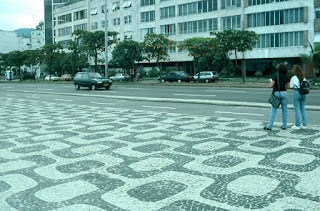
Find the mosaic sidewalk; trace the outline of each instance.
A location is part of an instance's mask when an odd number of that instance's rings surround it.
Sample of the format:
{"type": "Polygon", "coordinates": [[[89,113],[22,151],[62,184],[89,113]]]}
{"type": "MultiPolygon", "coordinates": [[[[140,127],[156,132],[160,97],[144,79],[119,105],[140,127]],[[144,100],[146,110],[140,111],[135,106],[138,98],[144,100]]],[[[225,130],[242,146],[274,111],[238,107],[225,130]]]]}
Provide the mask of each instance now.
{"type": "Polygon", "coordinates": [[[13,99],[0,97],[0,211],[14,210],[33,211],[51,210],[70,211],[134,210],[140,211],[219,210],[320,210],[320,127],[311,127],[305,130],[291,130],[281,131],[275,126],[273,131],[263,131],[261,122],[237,119],[209,117],[119,109],[99,108],[13,99]]]}

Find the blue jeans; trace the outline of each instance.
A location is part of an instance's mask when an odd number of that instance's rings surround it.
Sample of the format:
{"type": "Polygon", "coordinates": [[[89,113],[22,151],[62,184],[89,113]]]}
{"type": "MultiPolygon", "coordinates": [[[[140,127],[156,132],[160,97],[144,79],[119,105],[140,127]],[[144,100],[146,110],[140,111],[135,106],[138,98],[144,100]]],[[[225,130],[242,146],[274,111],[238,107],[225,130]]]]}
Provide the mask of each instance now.
{"type": "Polygon", "coordinates": [[[295,120],[295,125],[299,127],[300,125],[300,114],[301,112],[302,120],[302,124],[303,126],[307,126],[307,117],[305,109],[306,101],[306,95],[304,94],[300,94],[298,90],[296,90],[294,91],[293,102],[294,106],[295,120]]]}
{"type": "MultiPolygon", "coordinates": [[[[281,95],[281,99],[282,117],[282,128],[286,128],[287,126],[287,110],[288,100],[288,96],[286,91],[282,91],[280,92],[276,91],[275,93],[274,91],[275,96],[280,97],[280,93],[281,95]]],[[[267,128],[268,128],[272,129],[274,121],[276,114],[278,108],[272,106],[270,114],[269,124],[268,122],[267,128]]]]}

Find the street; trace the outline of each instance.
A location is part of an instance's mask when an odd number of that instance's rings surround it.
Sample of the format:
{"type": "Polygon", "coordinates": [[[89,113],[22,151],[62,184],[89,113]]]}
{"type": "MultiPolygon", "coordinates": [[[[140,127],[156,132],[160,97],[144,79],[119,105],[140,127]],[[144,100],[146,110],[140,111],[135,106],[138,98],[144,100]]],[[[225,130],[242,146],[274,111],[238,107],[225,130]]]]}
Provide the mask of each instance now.
{"type": "MultiPolygon", "coordinates": [[[[270,108],[211,104],[183,103],[178,100],[189,95],[193,99],[204,99],[253,103],[265,103],[272,89],[241,89],[219,88],[153,87],[115,85],[108,91],[104,90],[90,91],[84,87],[77,92],[71,84],[0,84],[0,210],[56,210],[60,211],[97,210],[160,210],[271,210],[320,210],[320,145],[319,110],[307,110],[309,123],[307,130],[280,130],[281,122],[281,111],[279,110],[273,132],[261,130],[268,120],[270,108]],[[178,102],[161,102],[121,97],[172,98],[178,102]],[[115,98],[107,98],[110,94],[115,98]]],[[[308,105],[319,106],[319,91],[315,90],[308,95],[308,105]]],[[[293,124],[293,110],[289,108],[288,123],[293,124]]]]}

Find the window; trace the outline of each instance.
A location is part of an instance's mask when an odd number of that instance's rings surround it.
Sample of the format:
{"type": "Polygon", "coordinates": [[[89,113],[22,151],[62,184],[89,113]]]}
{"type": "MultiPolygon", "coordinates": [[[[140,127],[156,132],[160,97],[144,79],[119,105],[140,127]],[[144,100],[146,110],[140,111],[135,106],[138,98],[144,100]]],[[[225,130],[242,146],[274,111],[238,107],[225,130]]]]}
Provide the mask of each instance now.
{"type": "Polygon", "coordinates": [[[58,29],[58,35],[59,37],[64,36],[71,35],[72,31],[72,27],[71,26],[69,27],[58,29]]]}
{"type": "Polygon", "coordinates": [[[151,22],[155,20],[155,11],[153,10],[154,11],[142,12],[141,15],[141,22],[151,22]]]}
{"type": "Polygon", "coordinates": [[[95,30],[98,29],[98,22],[95,22],[91,23],[91,30],[95,30]]]}
{"type": "Polygon", "coordinates": [[[169,7],[161,8],[160,10],[161,14],[160,19],[164,19],[168,18],[175,17],[175,6],[171,6],[169,7]]]}
{"type": "Polygon", "coordinates": [[[82,30],[87,31],[87,24],[85,23],[86,24],[75,25],[74,27],[74,31],[78,30],[82,30]]]}
{"type": "Polygon", "coordinates": [[[131,0],[125,0],[123,4],[123,8],[126,8],[131,7],[131,0]]]}
{"type": "Polygon", "coordinates": [[[201,0],[203,1],[198,1],[180,5],[178,5],[179,16],[182,16],[196,14],[205,13],[215,11],[217,10],[217,1],[219,0],[201,0]]]}
{"type": "Polygon", "coordinates": [[[87,10],[81,10],[83,11],[74,12],[74,21],[79,20],[86,19],[87,17],[87,10]]]}
{"type": "Polygon", "coordinates": [[[63,15],[58,17],[58,25],[60,24],[69,23],[67,22],[72,22],[71,16],[71,12],[70,14],[63,15]]]}
{"type": "Polygon", "coordinates": [[[128,31],[124,33],[124,37],[125,41],[127,39],[132,39],[132,32],[130,31],[128,31]]]}
{"type": "Polygon", "coordinates": [[[221,9],[230,9],[238,7],[241,7],[241,0],[221,0],[221,9]]]}
{"type": "Polygon", "coordinates": [[[129,16],[125,16],[124,19],[124,24],[128,24],[132,22],[132,17],[130,14],[129,16]]]}
{"type": "Polygon", "coordinates": [[[161,33],[166,35],[168,36],[177,34],[176,33],[176,31],[175,24],[171,24],[167,25],[161,25],[160,27],[161,33]]]}
{"type": "Polygon", "coordinates": [[[320,11],[316,11],[315,14],[316,18],[320,18],[320,11]]]}
{"type": "Polygon", "coordinates": [[[214,31],[218,30],[217,19],[218,18],[215,18],[211,19],[201,20],[188,22],[180,23],[178,25],[179,30],[179,34],[187,34],[203,32],[214,31]]]}
{"type": "Polygon", "coordinates": [[[115,11],[120,9],[120,2],[114,2],[112,6],[112,11],[115,11]]]}
{"type": "Polygon", "coordinates": [[[114,18],[113,21],[113,25],[115,26],[120,25],[120,18],[114,18]]]}
{"type": "Polygon", "coordinates": [[[248,0],[248,6],[253,6],[262,4],[266,4],[279,2],[290,1],[288,0],[248,0]]]}
{"type": "Polygon", "coordinates": [[[101,13],[105,13],[105,5],[102,5],[101,8],[101,13]]]}
{"type": "Polygon", "coordinates": [[[221,20],[222,26],[222,30],[231,29],[236,29],[241,28],[241,15],[238,15],[236,16],[222,17],[221,20]]]}
{"type": "Polygon", "coordinates": [[[259,41],[256,45],[255,48],[267,48],[282,47],[299,46],[303,46],[304,44],[304,33],[303,31],[299,31],[297,32],[290,32],[278,33],[264,34],[260,34],[259,37],[260,37],[259,41]]]}
{"type": "Polygon", "coordinates": [[[91,11],[91,16],[97,15],[98,13],[98,9],[96,8],[92,8],[91,11]]]}
{"type": "Polygon", "coordinates": [[[155,0],[140,0],[141,2],[141,6],[154,5],[155,4],[155,0]]]}
{"type": "Polygon", "coordinates": [[[145,35],[154,33],[155,32],[155,28],[153,27],[151,28],[145,28],[141,29],[141,39],[144,39],[145,35]]]}

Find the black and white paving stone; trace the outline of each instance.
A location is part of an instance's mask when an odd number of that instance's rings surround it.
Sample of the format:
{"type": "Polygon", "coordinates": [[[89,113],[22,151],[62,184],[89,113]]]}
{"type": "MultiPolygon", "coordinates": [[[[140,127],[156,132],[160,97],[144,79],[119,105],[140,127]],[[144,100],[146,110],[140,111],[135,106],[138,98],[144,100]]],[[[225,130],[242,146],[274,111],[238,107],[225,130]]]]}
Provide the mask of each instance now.
{"type": "Polygon", "coordinates": [[[217,210],[320,210],[320,126],[312,126],[304,130],[282,130],[276,125],[274,131],[264,131],[262,122],[228,118],[220,118],[135,110],[129,110],[70,105],[59,102],[51,103],[0,97],[0,210],[40,211],[45,210],[74,211],[131,210],[144,211],[217,210]]]}

